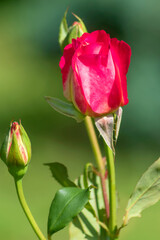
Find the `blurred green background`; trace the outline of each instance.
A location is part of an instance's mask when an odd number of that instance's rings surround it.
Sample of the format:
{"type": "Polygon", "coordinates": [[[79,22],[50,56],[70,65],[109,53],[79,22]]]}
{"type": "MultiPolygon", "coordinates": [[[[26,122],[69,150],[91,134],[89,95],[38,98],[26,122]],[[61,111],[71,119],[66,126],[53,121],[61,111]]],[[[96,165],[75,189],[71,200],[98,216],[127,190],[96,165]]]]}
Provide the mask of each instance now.
{"type": "MultiPolygon", "coordinates": [[[[54,112],[44,100],[44,96],[48,95],[63,98],[61,76],[59,68],[60,52],[58,41],[59,24],[66,8],[69,7],[68,20],[70,24],[75,20],[71,13],[75,13],[84,20],[89,32],[98,29],[103,29],[110,33],[112,37],[116,37],[127,42],[132,47],[132,57],[128,77],[128,86],[129,104],[124,108],[123,119],[117,149],[117,160],[116,164],[117,178],[117,188],[119,193],[120,203],[118,212],[120,224],[123,215],[127,200],[140,176],[153,161],[157,159],[159,154],[160,114],[160,1],[158,0],[149,1],[145,0],[98,0],[78,1],[50,0],[46,1],[38,0],[5,0],[0,2],[0,135],[0,145],[12,119],[21,120],[31,139],[33,154],[29,170],[23,181],[26,198],[34,215],[42,230],[46,233],[46,227],[48,210],[56,190],[60,187],[51,176],[48,168],[42,164],[58,160],[68,166],[70,178],[75,179],[83,170],[84,164],[88,161],[92,161],[93,157],[83,123],[78,124],[73,120],[54,112]]],[[[12,177],[8,173],[6,166],[0,161],[0,239],[10,240],[29,239],[37,239],[26,219],[18,202],[12,177]]],[[[131,220],[127,228],[122,231],[120,240],[151,239],[158,240],[160,233],[160,202],[143,213],[143,218],[131,220]]],[[[55,240],[68,239],[68,232],[67,228],[54,235],[55,240]]]]}

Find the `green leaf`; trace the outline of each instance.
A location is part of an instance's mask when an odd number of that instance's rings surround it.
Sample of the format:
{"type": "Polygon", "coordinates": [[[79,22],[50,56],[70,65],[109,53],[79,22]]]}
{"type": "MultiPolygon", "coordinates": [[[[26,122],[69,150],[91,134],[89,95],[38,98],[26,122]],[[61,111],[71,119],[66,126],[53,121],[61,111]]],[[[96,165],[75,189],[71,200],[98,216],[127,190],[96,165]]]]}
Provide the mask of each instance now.
{"type": "Polygon", "coordinates": [[[50,97],[46,96],[48,97],[45,97],[45,99],[53,109],[62,114],[66,116],[71,117],[77,120],[77,122],[79,122],[83,121],[83,120],[85,116],[78,111],[74,106],[72,103],[69,103],[56,98],[50,97]]]}
{"type": "Polygon", "coordinates": [[[66,19],[66,14],[67,16],[68,9],[66,10],[61,22],[59,32],[59,44],[62,50],[63,50],[62,44],[68,33],[68,27],[66,19]]]}
{"type": "Polygon", "coordinates": [[[75,217],[69,227],[69,239],[74,240],[82,240],[86,239],[85,237],[85,233],[83,229],[83,227],[78,217],[75,217]],[[77,230],[78,228],[78,232],[77,234],[77,230]]]}
{"type": "Polygon", "coordinates": [[[55,162],[51,163],[43,164],[48,166],[49,166],[49,167],[51,171],[52,175],[57,181],[59,183],[63,186],[66,187],[77,187],[76,184],[69,179],[68,174],[67,168],[62,164],[57,162],[55,162]]]}
{"type": "MultiPolygon", "coordinates": [[[[70,225],[69,230],[69,239],[72,240],[84,240],[86,239],[91,240],[102,239],[106,239],[106,236],[105,238],[101,238],[101,233],[102,229],[99,224],[98,219],[98,217],[100,221],[106,221],[106,217],[104,215],[105,214],[104,209],[104,204],[101,186],[100,179],[100,177],[96,175],[92,172],[91,174],[86,174],[88,175],[87,182],[88,185],[93,185],[97,187],[91,190],[89,204],[91,204],[87,207],[86,205],[85,208],[80,215],[75,219],[74,219],[70,225]],[[102,212],[104,213],[103,216],[102,217],[102,212]],[[91,206],[91,209],[88,208],[91,206]]],[[[76,184],[78,181],[78,184],[82,189],[86,183],[85,183],[83,174],[77,179],[76,184]]],[[[89,163],[87,166],[86,164],[85,172],[88,167],[89,167],[89,163]]],[[[106,188],[108,185],[106,181],[106,183],[106,188]]],[[[105,231],[105,235],[107,234],[105,231]]]]}
{"type": "Polygon", "coordinates": [[[82,216],[79,216],[73,219],[72,223],[70,224],[69,231],[69,239],[72,240],[87,240],[85,239],[92,240],[90,239],[95,240],[99,239],[99,233],[97,232],[98,224],[96,221],[96,219],[92,217],[93,218],[88,217],[91,216],[90,213],[85,210],[85,215],[84,212],[80,214],[82,216]]]}
{"type": "Polygon", "coordinates": [[[73,225],[70,225],[69,231],[69,235],[70,239],[75,240],[87,240],[85,239],[91,240],[95,240],[99,239],[98,236],[98,235],[94,228],[94,224],[93,226],[90,222],[89,224],[88,221],[85,217],[84,214],[80,213],[80,217],[77,217],[73,219],[72,224],[73,225]],[[83,217],[83,222],[85,222],[85,226],[86,224],[92,233],[92,237],[90,234],[91,233],[87,234],[86,234],[83,228],[83,224],[81,224],[81,221],[83,217]],[[82,231],[77,231],[77,229],[79,229],[82,231]]]}
{"type": "Polygon", "coordinates": [[[126,209],[126,213],[124,217],[124,225],[126,225],[131,218],[136,217],[140,217],[143,210],[154,204],[158,201],[160,200],[160,157],[158,160],[154,162],[142,176],[137,184],[135,189],[129,200],[128,205],[126,209]]]}
{"type": "Polygon", "coordinates": [[[88,202],[90,194],[90,190],[89,189],[85,189],[83,190],[78,188],[72,187],[66,187],[68,188],[63,188],[58,191],[57,192],[52,202],[49,213],[48,222],[48,232],[49,236],[65,227],[68,223],[72,221],[73,218],[79,214],[86,204],[88,202]]]}
{"type": "MultiPolygon", "coordinates": [[[[77,185],[69,179],[68,174],[67,168],[63,164],[56,162],[52,163],[43,164],[48,166],[49,166],[49,167],[51,171],[52,175],[58,183],[59,183],[64,187],[77,187],[77,185]]],[[[92,213],[95,218],[96,216],[96,214],[93,208],[89,202],[85,205],[85,208],[92,213]]],[[[85,171],[86,173],[86,169],[90,166],[93,165],[89,163],[90,164],[86,164],[85,171]]],[[[88,185],[84,185],[84,188],[88,188],[90,186],[88,185]]]]}

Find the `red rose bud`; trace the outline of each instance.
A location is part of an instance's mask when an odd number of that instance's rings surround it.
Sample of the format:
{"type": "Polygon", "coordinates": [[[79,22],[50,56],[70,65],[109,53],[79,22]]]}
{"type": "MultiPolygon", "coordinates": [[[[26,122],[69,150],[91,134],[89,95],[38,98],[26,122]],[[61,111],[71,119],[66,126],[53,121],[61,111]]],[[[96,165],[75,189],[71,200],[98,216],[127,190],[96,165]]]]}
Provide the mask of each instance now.
{"type": "Polygon", "coordinates": [[[127,74],[130,62],[131,53],[131,49],[129,45],[123,41],[120,41],[115,38],[111,38],[104,30],[99,30],[91,33],[84,33],[80,38],[72,39],[72,43],[67,45],[64,49],[63,56],[61,57],[60,64],[63,82],[63,89],[64,95],[82,114],[91,116],[92,117],[96,117],[112,113],[120,107],[125,105],[128,103],[127,84],[126,74],[127,74]]]}
{"type": "Polygon", "coordinates": [[[30,161],[31,157],[31,144],[27,134],[22,125],[17,122],[13,122],[10,126],[9,132],[6,137],[3,143],[1,148],[0,155],[1,158],[5,163],[8,167],[9,171],[14,177],[19,178],[23,177],[27,169],[29,161],[30,161]]]}

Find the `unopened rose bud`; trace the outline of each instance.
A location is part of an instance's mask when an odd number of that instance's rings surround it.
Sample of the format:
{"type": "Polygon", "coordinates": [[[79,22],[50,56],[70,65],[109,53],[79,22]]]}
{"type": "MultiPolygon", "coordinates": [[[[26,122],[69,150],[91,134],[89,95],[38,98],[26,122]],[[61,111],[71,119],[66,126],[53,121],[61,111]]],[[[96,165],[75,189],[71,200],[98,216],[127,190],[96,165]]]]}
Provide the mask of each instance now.
{"type": "Polygon", "coordinates": [[[73,38],[81,37],[85,31],[84,30],[82,24],[79,22],[76,21],[71,25],[77,28],[76,29],[77,35],[73,38]]]}
{"type": "Polygon", "coordinates": [[[30,161],[31,157],[31,144],[27,134],[23,127],[21,123],[15,122],[11,122],[9,132],[6,136],[1,148],[0,155],[1,158],[8,167],[9,172],[15,177],[18,178],[22,178],[25,173],[27,169],[29,161],[30,161]]]}
{"type": "Polygon", "coordinates": [[[62,52],[65,47],[65,46],[72,43],[72,39],[76,39],[82,36],[87,30],[84,23],[83,22],[77,15],[73,14],[74,16],[78,21],[75,21],[69,28],[68,26],[66,18],[67,12],[68,11],[66,11],[60,25],[59,39],[59,43],[62,50],[62,52]]]}
{"type": "Polygon", "coordinates": [[[71,25],[73,26],[74,25],[78,25],[79,30],[81,34],[79,37],[84,33],[87,32],[87,29],[84,23],[81,18],[76,15],[77,14],[72,13],[74,16],[78,21],[76,21],[71,25]]]}

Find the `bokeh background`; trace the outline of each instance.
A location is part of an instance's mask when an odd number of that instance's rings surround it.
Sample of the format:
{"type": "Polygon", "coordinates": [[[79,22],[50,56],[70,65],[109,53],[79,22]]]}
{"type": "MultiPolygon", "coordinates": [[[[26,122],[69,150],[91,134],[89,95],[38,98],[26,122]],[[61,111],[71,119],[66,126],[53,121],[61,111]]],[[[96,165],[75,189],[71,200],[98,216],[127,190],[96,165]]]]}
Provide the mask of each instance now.
{"type": "MultiPolygon", "coordinates": [[[[85,1],[65,0],[49,0],[45,1],[39,0],[5,0],[0,2],[0,145],[12,119],[21,120],[31,139],[33,152],[31,164],[23,182],[26,198],[35,217],[45,234],[49,206],[57,189],[60,187],[51,176],[48,168],[42,164],[50,162],[59,161],[68,166],[69,174],[72,180],[82,173],[84,164],[88,161],[94,161],[83,123],[78,124],[73,120],[54,112],[44,100],[44,96],[48,95],[63,98],[61,76],[58,64],[61,54],[58,44],[59,25],[65,10],[69,6],[68,20],[70,24],[74,21],[73,12],[80,16],[84,20],[89,32],[98,29],[103,29],[110,33],[112,37],[116,37],[127,42],[132,47],[132,56],[130,68],[128,74],[128,84],[129,104],[124,108],[123,119],[117,149],[117,160],[116,164],[117,178],[117,186],[120,200],[118,212],[120,224],[128,198],[134,188],[137,181],[141,175],[153,161],[157,159],[159,154],[160,116],[160,0],[154,0],[91,0],[85,1]]],[[[22,240],[37,239],[26,219],[17,199],[13,179],[8,173],[6,166],[0,161],[0,239],[11,240],[24,239],[22,240]]],[[[143,218],[131,220],[127,228],[122,231],[120,240],[151,239],[158,240],[160,233],[160,203],[144,211],[143,218]]],[[[64,239],[69,240],[67,228],[55,234],[54,240],[64,239]]]]}

